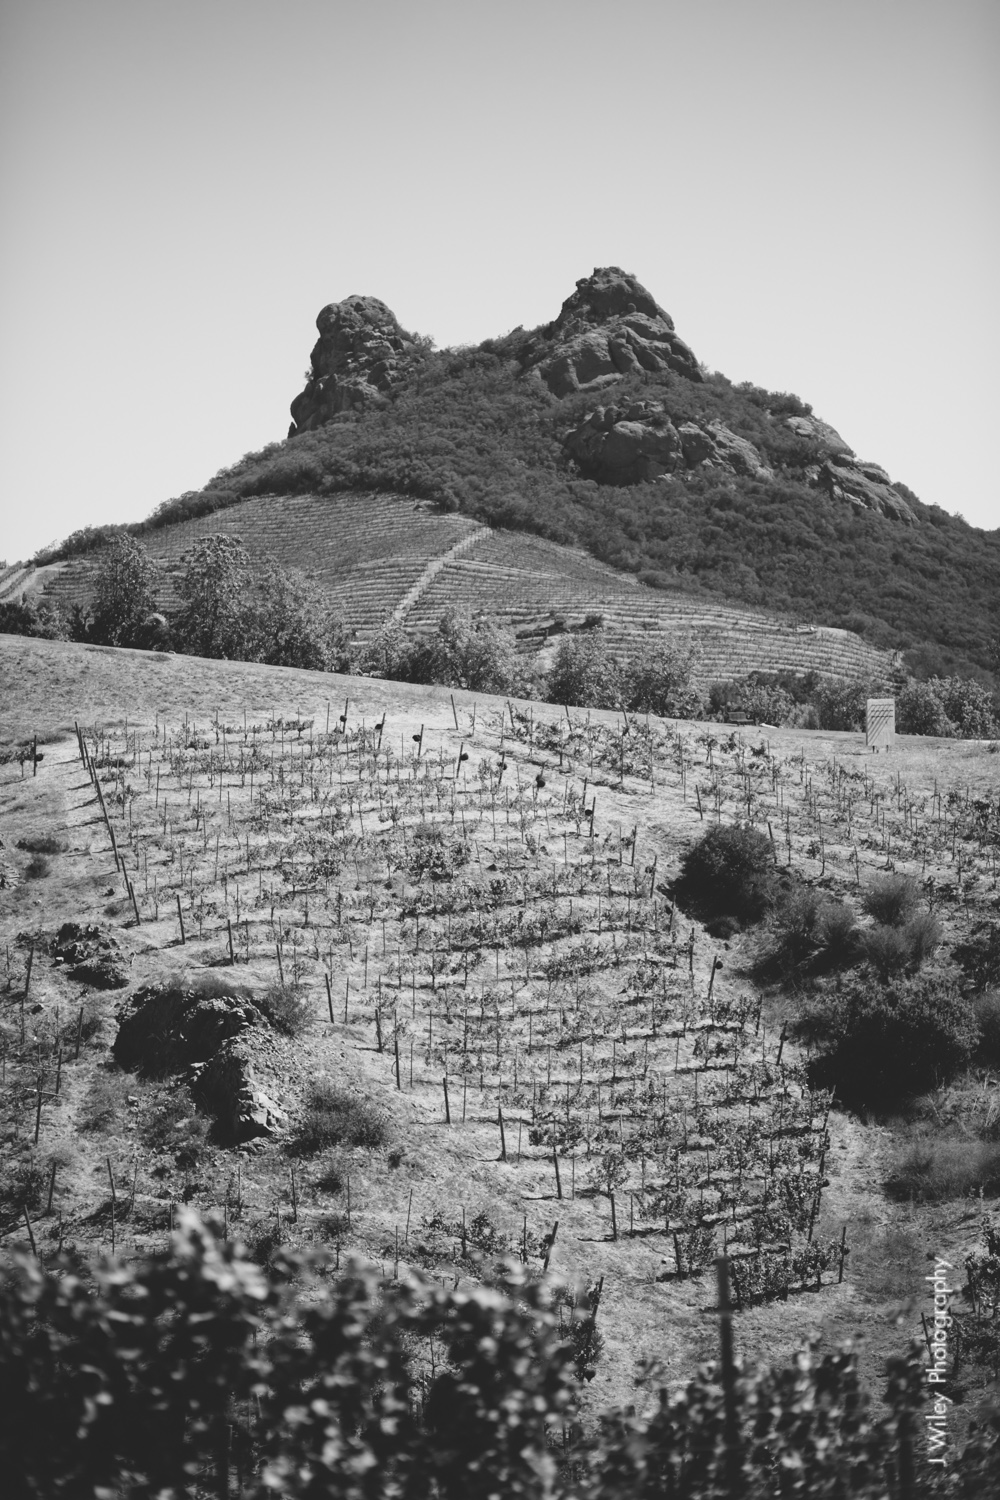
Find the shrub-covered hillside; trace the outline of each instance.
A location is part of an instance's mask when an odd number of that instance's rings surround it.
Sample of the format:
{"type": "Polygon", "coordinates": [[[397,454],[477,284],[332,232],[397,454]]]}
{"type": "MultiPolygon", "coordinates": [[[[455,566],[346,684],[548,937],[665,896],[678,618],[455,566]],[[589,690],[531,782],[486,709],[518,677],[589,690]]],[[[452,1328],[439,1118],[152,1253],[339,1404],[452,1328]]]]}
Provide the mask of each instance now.
{"type": "MultiPolygon", "coordinates": [[[[477,347],[436,352],[402,330],[382,303],[358,297],[324,310],[306,389],[295,401],[292,436],[246,456],[199,491],[165,502],[139,530],[160,527],[261,494],[329,493],[350,488],[409,492],[492,524],[576,543],[655,588],[712,593],[858,631],[876,646],[908,650],[911,665],[923,673],[997,672],[996,640],[1000,633],[1000,531],[985,533],[919,499],[872,464],[856,459],[845,442],[794,395],[772,393],[704,371],[674,332],[672,322],[634,278],[611,267],[580,283],[553,324],[530,332],[519,329],[477,347]]],[[[62,557],[105,539],[105,530],[86,530],[58,549],[62,557]]]]}

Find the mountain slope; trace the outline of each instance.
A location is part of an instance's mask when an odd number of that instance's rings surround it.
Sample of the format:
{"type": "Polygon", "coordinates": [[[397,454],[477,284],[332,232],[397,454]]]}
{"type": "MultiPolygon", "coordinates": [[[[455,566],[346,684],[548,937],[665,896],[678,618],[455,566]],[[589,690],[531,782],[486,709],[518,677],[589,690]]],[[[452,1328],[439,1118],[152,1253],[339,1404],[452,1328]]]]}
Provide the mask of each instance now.
{"type": "MultiPolygon", "coordinates": [[[[925,670],[990,673],[992,641],[1000,634],[1000,531],[986,533],[920,500],[876,464],[856,457],[842,437],[796,396],[735,385],[701,367],[666,313],[635,279],[612,266],[581,281],[552,324],[438,354],[404,329],[377,299],[353,297],[322,310],[306,388],[294,399],[291,435],[221,472],[201,491],[167,502],[140,530],[153,531],[257,497],[389,492],[412,497],[490,527],[524,531],[585,550],[655,590],[715,597],[863,634],[870,647],[907,650],[925,670]]],[[[89,532],[60,550],[63,557],[97,539],[89,532]]]]}

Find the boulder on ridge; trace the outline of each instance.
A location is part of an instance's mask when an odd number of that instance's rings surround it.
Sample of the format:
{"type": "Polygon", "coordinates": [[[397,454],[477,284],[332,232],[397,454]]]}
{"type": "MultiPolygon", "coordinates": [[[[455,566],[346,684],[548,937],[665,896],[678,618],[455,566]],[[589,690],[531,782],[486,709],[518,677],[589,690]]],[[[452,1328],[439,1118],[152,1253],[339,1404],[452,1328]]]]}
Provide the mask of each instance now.
{"type": "Polygon", "coordinates": [[[391,310],[377,298],[353,294],[342,302],[329,304],[319,314],[315,323],[320,335],[312,351],[309,376],[304,390],[292,401],[289,437],[321,426],[339,413],[364,406],[391,388],[403,376],[413,357],[421,353],[424,345],[413,335],[403,330],[391,310]]]}

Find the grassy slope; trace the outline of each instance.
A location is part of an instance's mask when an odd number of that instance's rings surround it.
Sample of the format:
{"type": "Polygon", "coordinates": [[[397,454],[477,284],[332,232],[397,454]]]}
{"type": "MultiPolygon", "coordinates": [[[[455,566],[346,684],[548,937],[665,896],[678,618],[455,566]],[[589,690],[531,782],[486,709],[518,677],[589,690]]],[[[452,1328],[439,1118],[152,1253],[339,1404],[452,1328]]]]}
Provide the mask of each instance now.
{"type": "MultiPolygon", "coordinates": [[[[35,779],[11,765],[0,768],[0,806],[8,887],[0,895],[0,938],[13,952],[4,1022],[13,1071],[26,952],[17,934],[52,932],[67,918],[108,922],[134,951],[133,984],[174,971],[226,964],[226,938],[217,916],[182,948],[166,891],[175,875],[150,844],[164,898],[156,919],[137,873],[144,922],[134,927],[89,782],[77,759],[71,724],[141,726],[147,745],[153,722],[209,724],[215,716],[234,727],[278,714],[315,717],[317,731],[350,694],[350,723],[387,714],[386,735],[404,747],[423,724],[427,752],[451,760],[463,740],[471,752],[470,770],[497,751],[497,701],[457,693],[458,732],[447,693],[435,689],[0,637],[4,740],[39,733],[50,742],[35,779]],[[43,833],[66,841],[42,878],[30,879],[16,840],[43,833]]],[[[385,1260],[412,1207],[413,1231],[429,1214],[489,1207],[516,1238],[523,1213],[536,1234],[561,1221],[554,1264],[565,1271],[607,1278],[601,1323],[609,1344],[592,1389],[594,1402],[635,1399],[630,1382],[635,1357],[656,1354],[678,1380],[715,1347],[709,1279],[658,1281],[669,1248],[660,1236],[610,1243],[606,1203],[579,1197],[555,1202],[550,1166],[527,1148],[521,1162],[499,1163],[495,1117],[472,1089],[466,1125],[444,1126],[439,1076],[421,1063],[419,1022],[414,1088],[395,1089],[389,1056],[373,1049],[372,994],[401,937],[391,920],[386,957],[379,922],[356,922],[352,957],[342,945],[335,954],[338,1023],[328,1024],[320,965],[308,958],[310,940],[299,905],[286,896],[283,920],[297,930],[315,1024],[302,1040],[274,1048],[271,1083],[295,1123],[309,1077],[345,1079],[385,1105],[402,1156],[360,1154],[353,1162],[354,1222],[343,1246],[385,1260]],[[349,976],[354,1005],[346,1025],[339,1014],[340,987],[349,976]],[[363,993],[363,945],[369,952],[368,993],[363,993]]],[[[39,958],[26,1014],[26,1047],[83,1007],[102,1023],[78,1061],[65,1060],[60,1098],[45,1107],[37,1156],[44,1168],[59,1161],[56,1203],[67,1239],[83,1246],[108,1245],[107,1157],[119,1183],[137,1180],[136,1213],[119,1228],[125,1247],[160,1243],[172,1203],[187,1193],[205,1209],[217,1208],[239,1174],[244,1209],[239,1232],[258,1232],[280,1214],[286,1240],[323,1239],[329,1214],[344,1210],[344,1200],[319,1189],[316,1163],[299,1163],[299,1222],[292,1225],[288,1159],[278,1143],[239,1153],[209,1147],[195,1170],[175,1168],[143,1144],[169,1094],[108,1070],[116,997],[88,991],[39,958]],[[95,1126],[95,1098],[111,1102],[105,1123],[95,1126]]],[[[925,1257],[934,1251],[957,1263],[976,1238],[976,1205],[920,1209],[890,1204],[880,1190],[890,1144],[888,1132],[835,1113],[821,1233],[831,1237],[847,1221],[852,1252],[843,1286],[748,1312],[738,1320],[738,1346],[751,1354],[777,1361],[814,1330],[827,1342],[862,1333],[873,1384],[885,1354],[918,1329],[925,1257]]],[[[779,731],[768,734],[792,820],[794,864],[813,880],[821,875],[802,812],[805,771],[819,788],[832,757],[849,772],[864,766],[890,797],[899,775],[914,797],[953,786],[980,795],[995,785],[995,760],[983,746],[904,741],[893,756],[872,761],[858,736],[779,731]]],[[[614,870],[619,828],[638,824],[639,865],[655,853],[662,874],[676,870],[681,852],[704,828],[691,799],[693,779],[707,776],[705,742],[697,726],[679,726],[691,759],[686,796],[671,765],[661,766],[655,791],[638,779],[598,786],[595,856],[614,870]]],[[[732,999],[750,988],[747,941],[734,939],[715,984],[718,996],[732,999]]],[[[968,911],[946,908],[949,942],[996,905],[996,878],[975,888],[968,911]]],[[[553,760],[507,742],[512,774],[527,781],[546,759],[556,808],[564,780],[553,760]]],[[[848,893],[855,887],[849,847],[833,845],[828,825],[826,885],[848,893]]],[[[722,951],[696,924],[694,986],[704,994],[713,957],[722,951]]],[[[884,863],[861,806],[855,826],[864,877],[884,863]]],[[[266,941],[238,973],[257,985],[275,977],[266,941]]],[[[558,868],[565,856],[560,836],[528,860],[558,868]]],[[[133,772],[138,822],[151,816],[144,779],[133,772]]],[[[234,780],[230,792],[236,829],[244,827],[245,795],[234,780]]],[[[21,1150],[10,1134],[15,1091],[6,1093],[5,1154],[21,1150]]],[[[35,1231],[46,1248],[56,1235],[57,1219],[39,1215],[35,1231]]],[[[214,896],[210,854],[198,858],[198,878],[214,896]]],[[[505,837],[519,847],[516,827],[501,827],[494,857],[501,858],[505,837]]],[[[202,796],[224,835],[227,822],[206,788],[202,796]]],[[[951,874],[948,851],[937,852],[941,878],[951,874]]],[[[569,855],[587,854],[570,827],[569,855]]],[[[20,1135],[34,1125],[21,1104],[20,1135]]],[[[315,897],[313,931],[326,920],[315,897]]],[[[780,1015],[765,1011],[773,1035],[780,1015]]],[[[616,990],[614,969],[600,981],[616,990]]]]}

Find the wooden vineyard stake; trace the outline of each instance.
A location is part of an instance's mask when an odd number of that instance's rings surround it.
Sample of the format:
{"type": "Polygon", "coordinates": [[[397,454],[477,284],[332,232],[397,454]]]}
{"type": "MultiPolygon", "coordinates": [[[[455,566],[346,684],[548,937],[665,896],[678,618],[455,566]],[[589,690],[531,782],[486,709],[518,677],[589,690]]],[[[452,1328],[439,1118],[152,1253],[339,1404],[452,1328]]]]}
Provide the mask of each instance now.
{"type": "Polygon", "coordinates": [[[498,1106],[498,1118],[501,1146],[500,1161],[507,1162],[507,1156],[505,1132],[502,1108],[498,1106]]]}
{"type": "Polygon", "coordinates": [[[457,716],[457,712],[453,693],[451,692],[450,697],[454,723],[456,732],[459,730],[459,726],[457,716]]]}
{"type": "Polygon", "coordinates": [[[546,1248],[543,1263],[543,1271],[547,1271],[556,1239],[559,1224],[559,1220],[555,1220],[553,1226],[551,1233],[546,1240],[546,1248]]]}
{"type": "Polygon", "coordinates": [[[559,1164],[557,1150],[554,1144],[552,1153],[556,1184],[557,1196],[557,1200],[562,1200],[563,1196],[559,1164]]]}
{"type": "Polygon", "coordinates": [[[22,1209],[23,1216],[27,1231],[31,1248],[32,1255],[37,1258],[37,1250],[31,1222],[28,1213],[27,1206],[23,1204],[22,1209]]]}
{"type": "Polygon", "coordinates": [[[443,1087],[445,1114],[445,1123],[451,1125],[450,1105],[447,1074],[442,1079],[443,1087]]]}
{"type": "Polygon", "coordinates": [[[328,1007],[330,1023],[334,1025],[334,1016],[331,981],[329,973],[324,970],[324,977],[328,1003],[328,1007]]]}
{"type": "Polygon", "coordinates": [[[235,966],[236,961],[235,957],[231,919],[227,917],[227,928],[229,953],[231,966],[235,966]]]}
{"type": "Polygon", "coordinates": [[[180,941],[183,946],[186,942],[186,937],[183,916],[181,906],[180,893],[176,891],[175,895],[177,912],[180,930],[180,941]]]}
{"type": "Polygon", "coordinates": [[[394,1047],[395,1067],[397,1090],[402,1091],[401,1078],[398,1032],[398,1028],[394,1028],[393,1038],[394,1042],[394,1047]]]}
{"type": "Polygon", "coordinates": [[[847,1227],[846,1223],[843,1227],[839,1251],[838,1284],[842,1284],[845,1257],[847,1253],[846,1246],[846,1237],[847,1227]]]}

